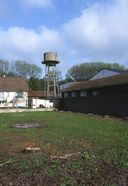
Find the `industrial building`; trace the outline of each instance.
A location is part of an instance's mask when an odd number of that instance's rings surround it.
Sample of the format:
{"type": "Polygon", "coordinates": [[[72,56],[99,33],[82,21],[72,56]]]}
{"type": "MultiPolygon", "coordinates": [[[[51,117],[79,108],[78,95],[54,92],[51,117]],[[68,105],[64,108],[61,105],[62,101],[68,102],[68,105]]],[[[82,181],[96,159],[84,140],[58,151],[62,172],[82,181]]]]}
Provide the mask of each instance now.
{"type": "Polygon", "coordinates": [[[62,110],[69,111],[77,112],[90,113],[102,115],[107,115],[124,116],[128,116],[128,73],[121,73],[123,74],[115,75],[111,76],[87,81],[74,83],[74,84],[63,90],[62,94],[62,98],[56,100],[56,107],[62,110]]]}

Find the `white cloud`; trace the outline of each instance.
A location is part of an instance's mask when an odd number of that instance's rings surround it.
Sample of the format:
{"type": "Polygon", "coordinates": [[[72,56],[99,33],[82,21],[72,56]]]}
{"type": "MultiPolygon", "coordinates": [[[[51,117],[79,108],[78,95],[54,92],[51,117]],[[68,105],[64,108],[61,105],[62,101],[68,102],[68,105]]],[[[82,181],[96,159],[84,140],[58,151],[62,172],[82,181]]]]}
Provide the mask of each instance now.
{"type": "MultiPolygon", "coordinates": [[[[11,60],[23,59],[24,60],[41,65],[41,58],[44,52],[49,51],[55,51],[59,54],[61,61],[61,70],[65,73],[68,68],[77,63],[88,61],[94,61],[117,62],[128,66],[127,61],[128,63],[128,7],[127,0],[115,0],[114,3],[108,4],[95,4],[91,5],[82,12],[80,16],[70,20],[64,25],[60,25],[61,31],[56,29],[50,29],[46,27],[41,27],[37,30],[18,27],[11,27],[7,29],[0,29],[0,58],[11,60]]],[[[42,1],[32,1],[35,2],[44,2],[42,1]]]]}
{"type": "Polygon", "coordinates": [[[39,31],[25,29],[25,28],[16,27],[12,27],[7,30],[0,30],[0,48],[1,54],[0,58],[11,60],[15,60],[20,59],[26,60],[29,62],[37,63],[39,66],[41,63],[41,58],[44,52],[49,51],[56,51],[60,53],[62,53],[64,48],[64,41],[61,36],[59,32],[55,30],[51,30],[45,27],[40,28],[39,31]]]}
{"type": "Polygon", "coordinates": [[[42,8],[51,7],[53,4],[52,0],[20,0],[22,3],[28,6],[36,8],[42,8]]]}
{"type": "Polygon", "coordinates": [[[108,5],[104,6],[102,5],[104,4],[94,4],[85,9],[80,16],[73,19],[64,25],[64,30],[66,35],[68,39],[72,44],[72,46],[82,58],[97,60],[101,60],[103,59],[107,61],[112,60],[123,63],[127,66],[126,61],[128,61],[128,8],[128,4],[126,0],[118,0],[108,5]]]}

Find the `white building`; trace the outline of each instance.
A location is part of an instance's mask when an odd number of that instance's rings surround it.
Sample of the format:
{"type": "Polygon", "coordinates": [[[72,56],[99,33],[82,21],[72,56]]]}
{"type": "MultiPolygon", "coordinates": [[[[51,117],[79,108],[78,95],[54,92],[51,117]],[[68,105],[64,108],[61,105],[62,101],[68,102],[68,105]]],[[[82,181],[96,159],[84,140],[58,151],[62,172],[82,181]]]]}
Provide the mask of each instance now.
{"type": "Polygon", "coordinates": [[[0,108],[15,108],[20,107],[24,108],[28,107],[28,93],[29,89],[27,80],[23,78],[17,77],[0,77],[0,108]]]}
{"type": "Polygon", "coordinates": [[[28,95],[29,101],[29,107],[34,108],[52,108],[53,106],[53,99],[50,99],[46,98],[46,92],[44,91],[29,91],[28,95]]]}

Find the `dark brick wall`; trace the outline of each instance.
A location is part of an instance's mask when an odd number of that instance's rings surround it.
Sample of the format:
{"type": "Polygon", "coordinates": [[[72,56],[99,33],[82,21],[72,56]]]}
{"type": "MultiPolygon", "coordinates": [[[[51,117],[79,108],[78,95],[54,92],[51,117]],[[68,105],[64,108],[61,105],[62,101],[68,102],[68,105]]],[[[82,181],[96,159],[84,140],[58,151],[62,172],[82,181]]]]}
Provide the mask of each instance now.
{"type": "Polygon", "coordinates": [[[83,97],[79,97],[71,98],[73,97],[56,99],[56,102],[55,107],[61,110],[77,112],[87,113],[91,113],[101,115],[111,115],[123,117],[128,116],[128,96],[126,95],[117,95],[115,96],[93,96],[83,97]]]}

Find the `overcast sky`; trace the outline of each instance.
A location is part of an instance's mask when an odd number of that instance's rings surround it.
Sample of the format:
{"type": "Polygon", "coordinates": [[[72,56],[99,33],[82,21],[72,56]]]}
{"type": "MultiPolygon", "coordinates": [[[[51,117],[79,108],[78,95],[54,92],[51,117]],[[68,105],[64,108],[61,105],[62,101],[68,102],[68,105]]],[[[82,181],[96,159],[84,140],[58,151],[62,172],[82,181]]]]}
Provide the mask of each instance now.
{"type": "Polygon", "coordinates": [[[60,69],[63,73],[66,73],[67,69],[76,64],[92,61],[115,62],[122,64],[128,67],[128,0],[0,0],[0,58],[9,60],[10,61],[19,59],[39,65],[43,68],[41,64],[41,59],[44,52],[53,51],[57,51],[61,62],[60,69]]]}

